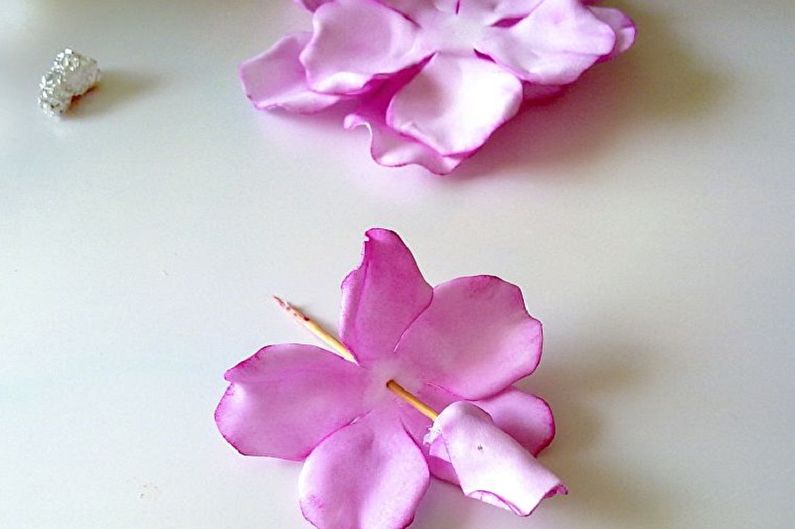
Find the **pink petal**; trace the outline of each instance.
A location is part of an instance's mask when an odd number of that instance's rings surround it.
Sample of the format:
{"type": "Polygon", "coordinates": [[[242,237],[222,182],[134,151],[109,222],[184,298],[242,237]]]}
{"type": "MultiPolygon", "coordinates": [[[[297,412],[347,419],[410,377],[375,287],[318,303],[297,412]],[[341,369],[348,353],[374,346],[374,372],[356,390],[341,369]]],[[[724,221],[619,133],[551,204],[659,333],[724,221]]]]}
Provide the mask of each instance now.
{"type": "Polygon", "coordinates": [[[533,371],[540,360],[542,344],[541,323],[527,314],[520,289],[494,276],[475,276],[455,279],[434,288],[431,304],[411,325],[400,340],[396,352],[407,364],[414,366],[414,374],[427,382],[441,387],[468,400],[478,399],[495,394],[533,371]]]}
{"type": "Polygon", "coordinates": [[[429,482],[428,469],[420,450],[403,429],[396,417],[390,415],[384,416],[377,410],[358,421],[338,431],[322,442],[308,457],[301,472],[299,483],[300,504],[305,517],[318,529],[403,529],[412,523],[417,504],[427,489],[429,482]]]}
{"type": "Polygon", "coordinates": [[[226,372],[225,379],[231,383],[216,409],[215,418],[218,428],[227,441],[244,455],[269,456],[292,460],[301,460],[325,437],[368,411],[363,398],[367,383],[364,370],[322,349],[308,345],[282,344],[266,347],[226,372]]]}
{"type": "Polygon", "coordinates": [[[258,109],[272,109],[279,108],[291,111],[307,113],[319,111],[332,105],[340,100],[340,96],[314,92],[307,87],[305,70],[298,59],[299,54],[309,40],[311,35],[308,31],[285,36],[269,50],[243,63],[240,68],[239,73],[246,95],[258,109]]]}
{"type": "Polygon", "coordinates": [[[387,110],[386,122],[392,129],[416,139],[443,155],[451,155],[469,152],[479,148],[498,127],[516,114],[522,99],[522,83],[513,75],[504,71],[492,62],[474,56],[466,57],[437,54],[428,63],[392,100],[387,110]]]}
{"type": "Polygon", "coordinates": [[[545,468],[513,438],[498,428],[487,413],[473,404],[465,402],[457,402],[444,409],[436,420],[428,439],[431,455],[450,462],[457,476],[463,492],[468,496],[507,509],[521,516],[528,516],[544,498],[567,492],[565,487],[557,477],[545,468]]]}
{"type": "Polygon", "coordinates": [[[612,28],[600,20],[578,0],[545,0],[525,18],[509,28],[499,27],[489,28],[476,46],[478,51],[488,55],[526,81],[542,84],[566,84],[574,81],[600,57],[610,53],[614,46],[616,38],[612,28]]]}
{"type": "Polygon", "coordinates": [[[437,174],[448,174],[465,159],[468,155],[443,156],[428,146],[412,138],[397,133],[387,125],[385,119],[386,109],[394,94],[416,74],[416,69],[410,69],[395,75],[374,91],[361,97],[359,107],[345,118],[345,128],[363,126],[367,127],[371,135],[371,155],[376,162],[382,165],[391,167],[402,166],[409,164],[418,164],[437,174]]]}
{"type": "MultiPolygon", "coordinates": [[[[492,397],[472,402],[490,414],[496,426],[521,443],[522,447],[535,456],[550,444],[555,434],[555,424],[551,410],[544,400],[511,387],[492,397]]],[[[430,420],[407,404],[401,402],[399,408],[401,419],[406,429],[415,441],[422,445],[424,455],[426,456],[431,474],[441,479],[458,485],[458,479],[449,461],[429,456],[428,447],[422,443],[432,424],[430,420]]],[[[425,385],[415,393],[419,399],[436,410],[442,410],[454,402],[462,399],[458,396],[434,386],[425,385]]]]}
{"type": "Polygon", "coordinates": [[[371,80],[393,74],[420,61],[430,53],[421,49],[417,37],[419,28],[399,13],[372,0],[338,0],[321,5],[315,12],[313,19],[314,34],[299,58],[306,69],[310,87],[317,91],[327,93],[348,94],[360,92],[371,80]]]}
{"type": "Polygon", "coordinates": [[[423,278],[410,251],[395,232],[383,229],[369,229],[366,234],[361,264],[346,277],[342,285],[342,310],[340,326],[340,338],[355,354],[360,362],[391,357],[396,344],[407,327],[430,303],[433,291],[423,278]]]}
{"type": "Polygon", "coordinates": [[[611,59],[621,54],[631,47],[635,40],[636,36],[636,27],[632,19],[617,9],[602,7],[589,7],[592,13],[603,22],[607,23],[614,31],[616,38],[615,44],[611,52],[602,58],[604,59],[611,59]]]}
{"type": "Polygon", "coordinates": [[[512,387],[496,395],[482,400],[474,401],[474,404],[488,413],[499,428],[511,436],[524,448],[536,456],[551,443],[555,435],[555,424],[553,414],[547,402],[537,396],[528,394],[512,387]]]}

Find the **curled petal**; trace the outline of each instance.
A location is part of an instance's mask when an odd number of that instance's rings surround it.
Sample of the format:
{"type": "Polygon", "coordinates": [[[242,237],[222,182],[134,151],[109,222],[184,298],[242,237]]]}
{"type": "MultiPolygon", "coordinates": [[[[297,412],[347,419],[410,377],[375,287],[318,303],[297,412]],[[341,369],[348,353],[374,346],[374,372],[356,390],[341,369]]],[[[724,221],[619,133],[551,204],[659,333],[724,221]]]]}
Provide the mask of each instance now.
{"type": "MultiPolygon", "coordinates": [[[[512,437],[525,449],[536,456],[551,443],[555,434],[555,424],[551,409],[545,401],[539,397],[525,393],[513,386],[493,396],[472,403],[489,413],[496,426],[512,437]]],[[[422,443],[432,425],[431,421],[407,404],[400,403],[399,409],[404,426],[415,441],[421,444],[431,472],[435,477],[458,485],[458,479],[449,461],[435,457],[430,457],[427,445],[422,443]]],[[[460,397],[440,388],[426,384],[416,392],[418,398],[435,410],[443,410],[454,402],[462,400],[460,397]]]]}
{"type": "Polygon", "coordinates": [[[314,92],[307,86],[305,70],[297,58],[311,36],[309,32],[301,32],[284,37],[269,50],[243,63],[239,70],[240,78],[247,96],[258,109],[272,109],[279,108],[291,111],[306,113],[315,112],[331,106],[340,100],[340,96],[314,92]]]}
{"type": "Polygon", "coordinates": [[[611,52],[601,58],[604,60],[609,60],[624,52],[631,47],[635,40],[636,36],[636,27],[632,19],[618,9],[594,6],[589,8],[594,15],[602,21],[608,24],[614,31],[616,38],[615,44],[611,52]]]}
{"type": "Polygon", "coordinates": [[[425,66],[392,100],[387,110],[386,120],[390,127],[423,143],[443,155],[453,155],[470,152],[479,148],[498,127],[517,113],[522,99],[522,84],[516,77],[504,71],[492,62],[474,56],[465,57],[437,54],[425,66]]]}
{"type": "Polygon", "coordinates": [[[428,469],[420,450],[404,430],[396,417],[374,412],[335,433],[321,443],[308,457],[301,472],[299,483],[300,504],[305,517],[319,529],[404,529],[412,522],[417,504],[427,489],[429,481],[428,469]]]}
{"type": "Polygon", "coordinates": [[[422,50],[418,37],[418,26],[396,11],[374,1],[350,0],[338,0],[321,5],[316,11],[313,18],[314,34],[300,56],[300,61],[306,68],[309,85],[314,90],[325,93],[348,94],[359,93],[372,80],[390,75],[421,61],[429,53],[422,50]]]}
{"type": "Polygon", "coordinates": [[[495,394],[533,371],[540,360],[542,344],[542,324],[527,313],[521,292],[518,287],[493,276],[475,276],[455,279],[434,288],[431,304],[405,332],[397,347],[396,353],[416,370],[414,375],[469,400],[479,399],[495,394]]]}
{"type": "Polygon", "coordinates": [[[215,412],[216,423],[224,438],[244,455],[269,456],[292,460],[302,460],[320,440],[369,411],[362,398],[368,385],[363,369],[313,345],[282,344],[265,347],[224,374],[230,384],[215,412]]]}
{"type": "Polygon", "coordinates": [[[342,310],[340,326],[340,336],[362,364],[375,359],[391,357],[398,340],[409,325],[430,303],[433,290],[425,281],[410,251],[395,232],[383,229],[369,229],[366,234],[361,264],[346,277],[342,285],[342,310]]]}
{"type": "Polygon", "coordinates": [[[573,82],[602,56],[609,54],[614,47],[616,39],[615,33],[609,25],[603,22],[578,0],[545,0],[527,16],[511,27],[493,27],[486,31],[483,38],[475,45],[478,51],[489,56],[524,80],[540,84],[565,84],[573,82]]]}
{"type": "Polygon", "coordinates": [[[440,413],[428,437],[431,455],[449,462],[456,474],[463,492],[468,496],[509,510],[520,516],[527,516],[547,497],[567,493],[566,488],[557,477],[544,467],[512,437],[498,428],[487,413],[473,404],[466,402],[456,402],[440,413]]]}
{"type": "Polygon", "coordinates": [[[359,107],[345,118],[345,128],[363,126],[367,127],[371,135],[371,155],[376,162],[385,166],[394,167],[412,164],[418,164],[437,174],[448,174],[460,164],[469,155],[443,156],[430,147],[410,137],[400,134],[389,127],[385,122],[386,109],[394,94],[412,78],[416,71],[409,71],[396,74],[376,90],[361,97],[359,107]]]}

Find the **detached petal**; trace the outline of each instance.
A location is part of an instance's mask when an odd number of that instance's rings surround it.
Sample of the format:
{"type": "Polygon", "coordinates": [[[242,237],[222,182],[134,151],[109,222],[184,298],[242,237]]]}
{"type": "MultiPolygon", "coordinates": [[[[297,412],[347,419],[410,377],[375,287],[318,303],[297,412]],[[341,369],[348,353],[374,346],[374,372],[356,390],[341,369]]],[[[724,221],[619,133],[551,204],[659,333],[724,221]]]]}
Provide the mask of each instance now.
{"type": "Polygon", "coordinates": [[[340,326],[340,338],[353,352],[361,363],[365,364],[369,361],[391,357],[400,337],[409,325],[430,303],[434,291],[425,281],[410,251],[394,231],[383,229],[371,229],[366,232],[361,264],[344,279],[342,286],[342,310],[340,326]]]}
{"type": "Polygon", "coordinates": [[[227,441],[244,455],[269,456],[292,460],[301,460],[325,437],[369,411],[362,398],[368,385],[364,370],[322,349],[308,345],[282,344],[265,347],[227,372],[224,378],[231,383],[216,409],[215,418],[218,428],[227,441]]]}
{"type": "Polygon", "coordinates": [[[489,56],[524,80],[541,84],[564,84],[573,82],[602,56],[609,54],[615,45],[616,37],[610,26],[597,18],[588,7],[583,6],[579,0],[545,0],[526,17],[511,27],[493,27],[487,30],[484,37],[475,45],[478,51],[489,56]]]}
{"type": "Polygon", "coordinates": [[[616,36],[616,41],[612,51],[607,55],[602,57],[603,60],[609,60],[621,54],[631,47],[635,40],[636,36],[636,27],[632,19],[618,9],[594,6],[589,8],[595,16],[609,25],[613,30],[616,36]]]}
{"type": "Polygon", "coordinates": [[[419,48],[418,26],[393,9],[371,0],[337,0],[322,5],[316,10],[313,19],[314,35],[300,56],[301,63],[306,67],[310,88],[320,92],[342,94],[359,93],[372,79],[388,76],[421,61],[429,53],[419,48]]]}
{"type": "Polygon", "coordinates": [[[301,32],[284,37],[269,50],[243,63],[238,71],[247,96],[257,109],[272,109],[279,108],[291,111],[306,113],[315,112],[331,106],[340,100],[340,96],[314,92],[307,86],[305,70],[297,58],[311,36],[309,32],[301,32]]]}
{"type": "Polygon", "coordinates": [[[419,164],[435,174],[448,174],[460,164],[469,155],[444,156],[421,142],[396,132],[387,125],[385,119],[387,106],[397,91],[401,88],[418,72],[414,68],[399,73],[383,83],[378,89],[361,97],[359,107],[345,118],[345,128],[363,126],[367,127],[371,135],[371,155],[376,162],[384,166],[395,167],[410,164],[419,164]]]}
{"type": "Polygon", "coordinates": [[[540,360],[542,344],[541,323],[527,314],[520,288],[493,276],[475,276],[455,279],[434,288],[431,304],[411,325],[400,340],[395,352],[410,365],[415,366],[415,376],[469,400],[491,396],[532,372],[540,360]]]}
{"type": "Polygon", "coordinates": [[[520,516],[529,516],[543,499],[558,494],[566,494],[566,488],[557,477],[545,468],[513,438],[498,428],[487,413],[473,404],[465,402],[458,402],[451,405],[440,413],[428,438],[431,455],[447,461],[452,465],[463,491],[468,496],[507,509],[520,516]]]}
{"type": "Polygon", "coordinates": [[[308,457],[301,472],[299,483],[300,504],[305,517],[318,529],[402,529],[411,524],[418,503],[428,487],[429,477],[427,466],[420,450],[403,429],[396,417],[391,415],[383,416],[377,410],[332,435],[321,443],[308,457]]]}
{"type": "Polygon", "coordinates": [[[397,93],[388,107],[386,119],[390,127],[423,143],[443,155],[453,155],[470,152],[479,148],[497,128],[517,113],[522,99],[522,86],[519,80],[493,63],[475,56],[465,57],[448,55],[441,53],[432,57],[419,74],[397,93]]]}

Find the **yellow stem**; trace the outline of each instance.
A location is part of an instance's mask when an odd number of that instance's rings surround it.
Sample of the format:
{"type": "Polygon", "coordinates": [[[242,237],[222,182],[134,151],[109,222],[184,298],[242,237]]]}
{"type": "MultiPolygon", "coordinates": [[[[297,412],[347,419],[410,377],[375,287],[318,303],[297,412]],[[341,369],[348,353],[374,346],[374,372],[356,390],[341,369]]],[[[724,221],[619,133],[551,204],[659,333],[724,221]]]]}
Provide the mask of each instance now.
{"type": "MultiPolygon", "coordinates": [[[[277,304],[303,326],[334,350],[339,356],[352,363],[357,363],[354,355],[342,342],[310,318],[294,307],[285,301],[274,295],[273,297],[277,304]]],[[[386,385],[388,389],[401,398],[421,413],[433,421],[438,417],[436,411],[422,401],[404,388],[400,384],[394,380],[389,380],[386,385]]]]}
{"type": "Polygon", "coordinates": [[[438,413],[429,406],[417,398],[416,396],[409,392],[394,380],[389,380],[386,385],[387,388],[395,394],[400,397],[412,406],[418,411],[433,421],[438,417],[438,413]]]}

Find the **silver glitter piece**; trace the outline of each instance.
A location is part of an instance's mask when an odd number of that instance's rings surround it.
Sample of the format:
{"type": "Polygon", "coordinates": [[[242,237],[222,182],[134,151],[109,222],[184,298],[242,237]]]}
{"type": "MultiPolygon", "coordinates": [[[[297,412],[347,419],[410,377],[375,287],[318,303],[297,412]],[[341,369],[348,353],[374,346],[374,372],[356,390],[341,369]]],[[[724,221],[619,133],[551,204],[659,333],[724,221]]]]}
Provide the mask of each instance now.
{"type": "Polygon", "coordinates": [[[95,60],[67,48],[55,57],[51,68],[42,78],[40,84],[40,91],[38,99],[39,106],[49,115],[59,115],[66,111],[75,97],[82,95],[95,86],[101,77],[101,72],[95,60]]]}

